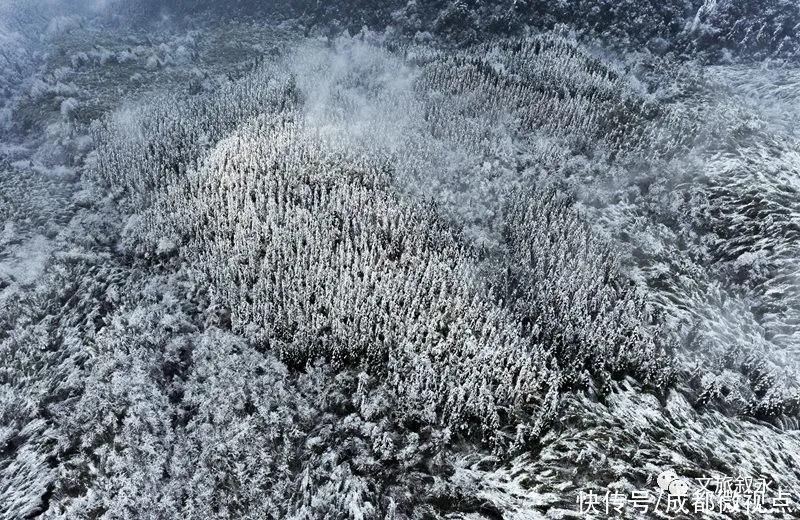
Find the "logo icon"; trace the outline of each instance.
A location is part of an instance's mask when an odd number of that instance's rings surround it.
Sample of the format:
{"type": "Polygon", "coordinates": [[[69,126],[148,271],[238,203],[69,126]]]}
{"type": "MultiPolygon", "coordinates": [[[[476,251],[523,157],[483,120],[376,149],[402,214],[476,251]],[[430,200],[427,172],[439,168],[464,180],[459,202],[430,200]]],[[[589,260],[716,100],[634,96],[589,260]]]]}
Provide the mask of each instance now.
{"type": "Polygon", "coordinates": [[[657,478],[657,485],[664,491],[675,497],[683,497],[687,496],[689,489],[688,483],[677,475],[671,468],[662,472],[657,478]]]}

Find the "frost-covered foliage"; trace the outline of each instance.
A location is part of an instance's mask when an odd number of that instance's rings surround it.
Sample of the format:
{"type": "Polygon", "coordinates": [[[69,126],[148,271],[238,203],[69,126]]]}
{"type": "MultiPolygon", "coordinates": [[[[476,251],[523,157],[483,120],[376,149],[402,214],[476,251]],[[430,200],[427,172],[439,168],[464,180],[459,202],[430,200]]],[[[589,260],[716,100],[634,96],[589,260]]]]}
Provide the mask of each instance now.
{"type": "Polygon", "coordinates": [[[515,417],[526,405],[537,403],[549,377],[547,359],[539,345],[525,341],[504,310],[491,303],[475,282],[468,255],[431,212],[403,205],[385,191],[381,169],[340,154],[332,155],[315,149],[314,141],[290,123],[260,123],[222,142],[187,187],[175,186],[156,211],[164,221],[156,236],[175,229],[192,256],[206,258],[204,267],[226,306],[230,306],[233,330],[244,333],[255,325],[257,336],[291,364],[299,367],[321,355],[341,366],[360,363],[386,377],[409,415],[419,415],[419,419],[463,429],[475,421],[483,432],[494,432],[502,426],[498,410],[515,417]],[[183,211],[164,211],[179,206],[183,211]]]}
{"type": "Polygon", "coordinates": [[[151,183],[164,182],[181,169],[196,168],[203,153],[235,125],[260,112],[287,109],[305,95],[303,117],[322,133],[337,133],[337,138],[374,155],[392,157],[394,185],[417,196],[432,196],[442,203],[444,212],[456,212],[474,236],[499,233],[505,191],[556,169],[565,169],[572,157],[585,153],[615,153],[656,143],[664,149],[673,149],[692,132],[681,133],[676,142],[665,142],[653,121],[660,113],[623,71],[601,63],[573,41],[549,36],[478,47],[454,54],[415,46],[406,50],[404,59],[357,40],[337,39],[335,53],[308,42],[283,67],[264,67],[240,83],[222,86],[224,93],[177,104],[175,95],[142,106],[121,110],[102,124],[112,136],[100,140],[101,175],[112,176],[124,171],[124,179],[107,178],[115,187],[127,187],[143,197],[149,197],[151,183]],[[117,149],[103,149],[112,142],[117,149]]]}
{"type": "Polygon", "coordinates": [[[679,333],[687,347],[679,355],[688,359],[701,402],[715,395],[728,408],[778,422],[793,423],[797,388],[797,320],[796,285],[797,245],[796,130],[788,121],[796,118],[796,70],[762,70],[755,79],[749,67],[707,68],[705,78],[686,83],[694,97],[706,100],[682,107],[699,121],[691,149],[656,163],[652,169],[611,169],[601,182],[583,177],[578,188],[584,209],[597,216],[599,227],[610,231],[628,252],[624,255],[635,276],[645,281],[656,306],[679,333]]]}
{"type": "Polygon", "coordinates": [[[183,177],[190,168],[197,168],[204,151],[227,135],[239,125],[260,114],[278,111],[294,104],[291,83],[283,77],[261,82],[253,80],[244,85],[228,85],[209,99],[204,98],[195,102],[176,103],[174,98],[164,98],[147,106],[144,110],[132,108],[117,111],[100,126],[96,126],[95,133],[101,132],[97,153],[98,171],[110,185],[130,192],[137,203],[145,203],[172,182],[183,177]]]}
{"type": "Polygon", "coordinates": [[[480,2],[472,0],[428,1],[410,2],[399,11],[410,26],[421,31],[430,30],[458,42],[481,40],[488,34],[512,34],[528,27],[548,30],[560,27],[566,27],[595,36],[604,37],[609,43],[633,45],[667,43],[667,39],[674,39],[683,29],[686,18],[694,13],[698,0],[676,0],[661,2],[650,0],[636,1],[572,0],[557,2],[542,0],[505,0],[497,2],[480,2]]]}
{"type": "MultiPolygon", "coordinates": [[[[533,416],[532,431],[540,431],[553,406],[543,400],[548,391],[558,391],[560,379],[577,380],[589,366],[598,377],[633,373],[660,387],[670,378],[653,337],[644,299],[630,296],[616,283],[610,252],[595,241],[565,204],[550,215],[555,228],[583,230],[558,237],[585,270],[583,276],[554,284],[565,252],[535,239],[535,233],[552,233],[539,212],[510,211],[508,246],[519,251],[513,266],[514,295],[504,302],[479,281],[475,253],[442,219],[437,209],[392,194],[427,166],[433,178],[437,164],[420,153],[444,145],[473,156],[489,154],[479,132],[507,116],[521,125],[507,130],[506,139],[534,129],[558,139],[596,140],[601,133],[598,114],[615,130],[606,133],[611,148],[623,140],[629,121],[615,121],[609,114],[625,104],[609,85],[621,80],[563,40],[536,39],[505,48],[478,48],[473,59],[413,54],[414,63],[423,68],[398,102],[406,101],[406,117],[423,116],[400,123],[422,134],[369,144],[357,125],[371,122],[371,114],[338,115],[337,110],[350,108],[352,90],[376,88],[346,68],[324,94],[325,112],[318,112],[319,92],[291,75],[271,75],[269,67],[236,84],[181,106],[164,99],[145,112],[120,112],[97,127],[99,175],[114,188],[122,188],[135,206],[149,207],[135,233],[151,240],[150,251],[168,253],[175,243],[182,258],[201,259],[196,265],[217,291],[220,303],[229,309],[232,329],[267,346],[297,368],[321,356],[340,366],[359,366],[384,376],[407,415],[462,431],[479,431],[487,439],[526,416],[533,416]],[[550,357],[570,354],[576,343],[584,354],[571,365],[554,363],[550,357]],[[508,61],[491,67],[479,58],[490,53],[508,61]],[[545,263],[530,266],[519,261],[527,255],[542,255],[545,263]],[[580,339],[571,336],[587,320],[594,322],[580,339]],[[580,298],[588,301],[586,310],[569,309],[580,298]],[[548,323],[546,330],[526,322],[532,318],[548,323]],[[552,314],[573,313],[573,324],[552,314]],[[570,91],[562,80],[569,76],[577,86],[570,91]],[[552,292],[541,290],[540,283],[551,284],[552,292]]],[[[383,52],[362,44],[342,43],[367,67],[383,52]]],[[[298,57],[311,65],[296,65],[295,70],[313,69],[319,54],[334,62],[339,58],[328,51],[311,49],[298,57]]],[[[360,95],[379,103],[390,102],[368,89],[360,95]]]]}
{"type": "MultiPolygon", "coordinates": [[[[52,518],[135,518],[145,516],[199,518],[315,518],[324,510],[340,519],[360,514],[371,519],[390,509],[405,513],[424,508],[424,500],[409,500],[411,483],[398,480],[403,474],[445,473],[448,432],[426,428],[408,429],[399,422],[390,396],[363,373],[335,372],[323,365],[310,366],[298,376],[268,352],[216,327],[222,323],[215,309],[205,311],[208,294],[185,273],[153,277],[106,260],[72,260],[47,277],[48,287],[7,307],[0,325],[0,352],[6,361],[0,374],[4,390],[1,405],[3,452],[0,461],[2,518],[21,518],[43,514],[52,518]]],[[[420,483],[417,490],[430,495],[429,485],[420,483]]]]}
{"type": "Polygon", "coordinates": [[[8,234],[13,234],[14,228],[24,227],[24,232],[53,236],[58,227],[68,222],[72,208],[70,190],[63,187],[65,179],[28,169],[16,169],[6,164],[0,163],[0,219],[8,228],[8,234]],[[59,204],[52,204],[55,200],[59,204]]]}
{"type": "Polygon", "coordinates": [[[655,57],[673,52],[721,62],[758,56],[791,57],[790,46],[763,36],[792,20],[791,6],[740,15],[735,2],[470,2],[348,3],[89,2],[70,9],[49,0],[20,8],[20,29],[37,27],[37,41],[6,30],[0,121],[0,518],[284,518],[301,519],[532,518],[575,515],[577,492],[648,489],[659,470],[674,466],[683,475],[764,477],[788,489],[798,484],[796,449],[800,409],[797,380],[797,79],[792,68],[710,67],[655,57]],[[638,47],[632,59],[579,43],[597,37],[617,50],[638,47]],[[297,19],[273,28],[257,17],[266,14],[297,19]],[[130,28],[120,12],[156,20],[130,28]],[[746,34],[765,14],[769,29],[752,38],[746,34]],[[229,18],[204,19],[223,5],[229,18]],[[533,34],[533,27],[557,27],[557,33],[533,34]],[[87,16],[107,9],[112,18],[87,16]]]}
{"type": "Polygon", "coordinates": [[[615,256],[608,246],[594,236],[590,228],[570,206],[564,196],[551,189],[544,193],[522,192],[515,195],[510,201],[504,234],[510,259],[503,283],[514,311],[522,323],[524,333],[529,333],[541,344],[548,345],[561,367],[574,378],[588,372],[598,376],[636,374],[645,382],[657,387],[664,387],[671,378],[668,361],[662,355],[663,332],[654,323],[645,294],[629,280],[621,276],[615,256]]]}
{"type": "Polygon", "coordinates": [[[392,13],[393,17],[402,21],[401,26],[412,33],[431,32],[461,44],[482,41],[489,35],[518,34],[528,28],[576,31],[584,37],[600,39],[608,45],[624,50],[645,48],[651,52],[713,61],[740,60],[756,60],[766,58],[797,60],[799,39],[797,35],[800,13],[796,2],[788,0],[773,0],[762,2],[743,0],[574,0],[560,1],[538,0],[505,0],[497,2],[482,2],[471,0],[419,1],[409,2],[392,13]]]}
{"type": "Polygon", "coordinates": [[[646,49],[656,54],[723,62],[733,60],[749,61],[770,58],[797,60],[800,42],[797,35],[800,13],[797,3],[790,0],[753,1],[749,0],[497,0],[488,2],[475,0],[392,0],[375,3],[362,0],[349,0],[345,2],[322,2],[303,0],[281,3],[241,0],[221,4],[208,0],[197,1],[179,0],[166,5],[156,0],[124,2],[116,8],[145,19],[172,16],[179,18],[206,12],[218,17],[233,16],[265,17],[301,21],[309,29],[325,34],[358,33],[365,27],[380,31],[388,27],[398,39],[423,41],[435,39],[459,46],[471,45],[501,36],[518,36],[532,29],[540,31],[574,31],[584,38],[602,40],[605,44],[622,51],[646,49]]]}
{"type": "Polygon", "coordinates": [[[654,118],[658,110],[635,91],[621,72],[600,62],[570,40],[556,37],[537,37],[480,46],[465,52],[441,52],[428,59],[419,86],[427,95],[426,112],[434,136],[446,132],[456,141],[470,141],[472,146],[481,146],[486,138],[482,133],[496,124],[517,125],[514,130],[520,133],[537,132],[553,137],[567,137],[573,146],[595,146],[600,141],[612,148],[635,145],[638,138],[631,135],[644,133],[648,119],[654,118]]]}
{"type": "Polygon", "coordinates": [[[784,0],[770,0],[759,2],[728,0],[706,0],[698,10],[689,30],[694,46],[701,49],[708,49],[724,59],[732,60],[738,54],[749,54],[756,58],[770,58],[787,59],[795,62],[800,56],[800,39],[798,39],[798,29],[800,25],[800,7],[796,2],[784,0]]]}

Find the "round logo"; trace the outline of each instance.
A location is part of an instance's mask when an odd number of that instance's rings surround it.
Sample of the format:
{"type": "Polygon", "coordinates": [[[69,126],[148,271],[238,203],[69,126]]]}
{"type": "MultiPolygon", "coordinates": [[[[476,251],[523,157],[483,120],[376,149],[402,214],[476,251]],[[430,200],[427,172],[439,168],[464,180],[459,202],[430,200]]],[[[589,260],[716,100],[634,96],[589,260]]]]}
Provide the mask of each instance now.
{"type": "Polygon", "coordinates": [[[682,497],[687,496],[689,489],[688,483],[677,475],[674,470],[669,469],[662,472],[657,478],[657,483],[660,488],[671,495],[678,497],[682,497]]]}

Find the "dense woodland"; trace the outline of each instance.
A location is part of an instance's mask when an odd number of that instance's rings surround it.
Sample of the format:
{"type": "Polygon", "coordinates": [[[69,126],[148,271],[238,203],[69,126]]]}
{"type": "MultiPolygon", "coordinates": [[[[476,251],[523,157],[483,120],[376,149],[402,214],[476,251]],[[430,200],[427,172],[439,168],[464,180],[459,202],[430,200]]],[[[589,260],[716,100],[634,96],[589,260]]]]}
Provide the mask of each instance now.
{"type": "Polygon", "coordinates": [[[797,4],[776,0],[757,7],[753,2],[541,2],[515,2],[229,3],[139,2],[0,6],[0,385],[0,518],[281,518],[304,519],[550,518],[575,514],[580,490],[649,489],[660,470],[674,467],[682,475],[767,476],[775,486],[798,490],[800,340],[798,142],[797,4]]]}

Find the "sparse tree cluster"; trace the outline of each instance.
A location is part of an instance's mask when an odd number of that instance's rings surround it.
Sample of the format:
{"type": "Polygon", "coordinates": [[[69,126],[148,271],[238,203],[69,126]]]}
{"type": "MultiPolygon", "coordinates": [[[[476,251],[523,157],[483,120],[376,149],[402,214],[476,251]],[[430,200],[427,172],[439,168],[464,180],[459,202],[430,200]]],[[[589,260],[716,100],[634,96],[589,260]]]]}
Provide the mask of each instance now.
{"type": "Polygon", "coordinates": [[[464,127],[472,120],[480,120],[484,128],[499,121],[509,120],[520,132],[543,131],[551,135],[585,143],[605,142],[611,148],[632,147],[636,141],[636,134],[642,132],[655,110],[634,93],[619,73],[586,54],[575,42],[556,36],[538,36],[529,38],[482,45],[456,53],[444,52],[434,57],[426,56],[422,77],[418,86],[426,102],[426,114],[434,137],[442,134],[478,145],[483,142],[484,136],[464,127]]]}
{"type": "Polygon", "coordinates": [[[504,234],[509,254],[507,269],[502,280],[506,293],[526,335],[530,335],[533,341],[548,346],[566,375],[574,380],[587,372],[606,380],[611,376],[635,374],[644,381],[658,388],[668,384],[672,375],[663,345],[666,337],[654,319],[643,290],[621,275],[613,252],[608,245],[599,240],[571,206],[568,198],[550,187],[537,191],[518,192],[509,203],[504,234]]]}

